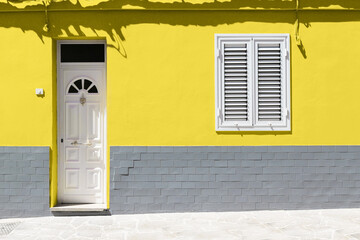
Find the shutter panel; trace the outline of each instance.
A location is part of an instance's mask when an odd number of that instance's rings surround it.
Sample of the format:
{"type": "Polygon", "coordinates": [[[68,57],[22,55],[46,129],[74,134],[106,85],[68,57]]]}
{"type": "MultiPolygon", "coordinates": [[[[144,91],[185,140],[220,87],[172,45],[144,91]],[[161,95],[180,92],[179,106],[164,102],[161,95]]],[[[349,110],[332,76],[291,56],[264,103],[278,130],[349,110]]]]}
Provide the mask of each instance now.
{"type": "Polygon", "coordinates": [[[283,41],[269,41],[265,42],[255,42],[256,62],[255,74],[256,78],[256,124],[266,126],[272,125],[276,126],[283,125],[285,121],[283,111],[285,103],[284,92],[285,87],[284,80],[284,64],[283,41]]]}
{"type": "Polygon", "coordinates": [[[224,43],[222,52],[223,56],[223,95],[224,99],[223,106],[223,118],[225,122],[233,122],[233,124],[241,126],[246,126],[251,124],[250,98],[249,93],[249,66],[250,56],[249,52],[250,44],[247,42],[238,42],[236,43],[224,43]]]}

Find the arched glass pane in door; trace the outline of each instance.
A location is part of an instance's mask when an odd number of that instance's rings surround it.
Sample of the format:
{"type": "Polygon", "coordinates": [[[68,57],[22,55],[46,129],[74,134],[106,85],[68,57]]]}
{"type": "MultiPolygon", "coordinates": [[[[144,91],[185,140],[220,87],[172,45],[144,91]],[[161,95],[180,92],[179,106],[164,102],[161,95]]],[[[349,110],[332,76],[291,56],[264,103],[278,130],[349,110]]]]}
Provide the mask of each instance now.
{"type": "Polygon", "coordinates": [[[78,93],[82,90],[86,91],[87,93],[94,94],[98,93],[98,90],[95,84],[91,80],[85,79],[77,79],[75,80],[69,84],[68,90],[67,93],[70,94],[74,94],[78,93]]]}

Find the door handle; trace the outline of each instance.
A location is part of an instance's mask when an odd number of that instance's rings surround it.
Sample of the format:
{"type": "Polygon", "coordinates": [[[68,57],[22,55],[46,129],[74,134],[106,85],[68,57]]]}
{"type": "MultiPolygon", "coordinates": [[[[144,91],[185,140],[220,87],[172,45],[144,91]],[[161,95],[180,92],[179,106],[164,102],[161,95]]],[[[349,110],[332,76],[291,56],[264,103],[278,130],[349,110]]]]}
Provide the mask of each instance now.
{"type": "Polygon", "coordinates": [[[90,146],[93,144],[90,142],[84,143],[80,142],[79,143],[76,139],[75,141],[71,142],[71,145],[85,145],[90,146]]]}

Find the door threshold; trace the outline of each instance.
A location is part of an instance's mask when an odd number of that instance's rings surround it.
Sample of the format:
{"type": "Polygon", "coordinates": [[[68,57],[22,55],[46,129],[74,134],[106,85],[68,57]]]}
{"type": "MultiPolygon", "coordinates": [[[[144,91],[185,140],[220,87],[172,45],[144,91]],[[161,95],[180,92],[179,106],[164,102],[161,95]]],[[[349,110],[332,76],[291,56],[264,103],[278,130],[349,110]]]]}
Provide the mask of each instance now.
{"type": "Polygon", "coordinates": [[[53,212],[100,212],[107,211],[108,209],[106,205],[107,204],[59,204],[54,207],[50,208],[50,211],[53,212]]]}

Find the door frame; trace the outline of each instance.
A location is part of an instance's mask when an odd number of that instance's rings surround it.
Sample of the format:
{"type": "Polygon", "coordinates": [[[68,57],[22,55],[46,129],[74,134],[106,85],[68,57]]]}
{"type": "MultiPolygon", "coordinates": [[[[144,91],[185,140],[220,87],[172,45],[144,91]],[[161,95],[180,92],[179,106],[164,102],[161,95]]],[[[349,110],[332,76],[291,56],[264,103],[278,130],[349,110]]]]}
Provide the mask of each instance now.
{"type": "Polygon", "coordinates": [[[109,192],[108,179],[108,160],[107,137],[107,51],[107,47],[106,40],[56,40],[56,55],[57,67],[56,76],[57,110],[57,122],[56,131],[57,135],[56,139],[57,153],[57,169],[56,188],[57,186],[56,195],[56,199],[57,205],[60,203],[58,202],[59,196],[59,188],[60,180],[59,182],[60,172],[60,148],[61,150],[60,115],[61,112],[60,107],[61,104],[60,99],[60,89],[61,80],[59,76],[62,69],[71,69],[94,68],[102,69],[104,73],[103,76],[103,82],[101,83],[103,91],[101,98],[104,105],[103,128],[103,157],[104,165],[103,174],[104,172],[103,181],[103,194],[102,198],[105,205],[108,206],[108,196],[109,192]],[[60,45],[65,43],[78,44],[104,44],[104,63],[93,63],[89,62],[81,63],[61,63],[61,56],[60,45]]]}

